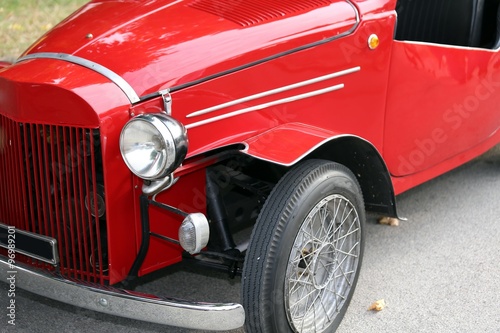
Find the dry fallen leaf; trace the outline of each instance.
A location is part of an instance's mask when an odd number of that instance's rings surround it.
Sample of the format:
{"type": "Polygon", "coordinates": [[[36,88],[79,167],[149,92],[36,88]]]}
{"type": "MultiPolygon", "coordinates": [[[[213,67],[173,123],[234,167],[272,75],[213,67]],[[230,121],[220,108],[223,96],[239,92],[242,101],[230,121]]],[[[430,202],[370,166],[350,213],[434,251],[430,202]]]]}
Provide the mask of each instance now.
{"type": "Polygon", "coordinates": [[[399,226],[399,221],[397,218],[387,217],[382,217],[380,218],[379,218],[378,222],[381,224],[393,226],[399,226]]]}
{"type": "Polygon", "coordinates": [[[370,305],[370,308],[369,306],[368,310],[375,311],[380,311],[384,309],[386,305],[384,299],[380,299],[382,300],[379,300],[370,305]]]}

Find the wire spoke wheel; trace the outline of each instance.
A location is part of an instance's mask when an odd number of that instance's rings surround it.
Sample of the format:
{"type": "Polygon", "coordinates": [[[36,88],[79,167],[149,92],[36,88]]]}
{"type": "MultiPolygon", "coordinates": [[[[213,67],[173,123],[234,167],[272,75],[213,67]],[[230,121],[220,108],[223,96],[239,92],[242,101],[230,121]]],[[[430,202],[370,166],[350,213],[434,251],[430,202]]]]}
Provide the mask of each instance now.
{"type": "Polygon", "coordinates": [[[310,333],[333,333],[340,323],[351,299],[358,279],[364,248],[364,224],[365,218],[363,198],[358,182],[350,170],[339,164],[322,160],[307,160],[289,171],[276,185],[263,207],[253,231],[245,260],[242,283],[242,300],[246,313],[246,333],[272,333],[281,332],[310,333]]]}
{"type": "Polygon", "coordinates": [[[354,278],[359,259],[361,234],[358,214],[350,201],[341,195],[330,195],[315,206],[306,218],[294,242],[286,270],[285,299],[285,305],[288,319],[295,332],[323,332],[334,320],[348,297],[349,292],[354,283],[354,278]]]}

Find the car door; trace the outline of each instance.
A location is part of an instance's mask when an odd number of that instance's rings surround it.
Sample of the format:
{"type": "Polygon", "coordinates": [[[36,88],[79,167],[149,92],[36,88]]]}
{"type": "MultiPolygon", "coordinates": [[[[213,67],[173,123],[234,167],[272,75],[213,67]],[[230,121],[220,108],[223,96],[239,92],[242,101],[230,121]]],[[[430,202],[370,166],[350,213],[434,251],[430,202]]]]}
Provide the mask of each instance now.
{"type": "Polygon", "coordinates": [[[459,0],[452,3],[448,0],[424,0],[420,1],[400,0],[398,4],[398,26],[392,54],[385,124],[384,153],[389,169],[394,176],[410,175],[430,168],[485,141],[500,128],[500,56],[498,50],[498,37],[496,31],[498,1],[489,1],[485,6],[485,0],[459,0]]]}

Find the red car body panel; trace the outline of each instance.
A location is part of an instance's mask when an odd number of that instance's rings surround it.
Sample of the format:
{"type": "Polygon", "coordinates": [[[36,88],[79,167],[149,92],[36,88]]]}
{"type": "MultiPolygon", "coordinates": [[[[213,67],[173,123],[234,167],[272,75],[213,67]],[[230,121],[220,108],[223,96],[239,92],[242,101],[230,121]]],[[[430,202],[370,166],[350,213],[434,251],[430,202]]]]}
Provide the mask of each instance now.
{"type": "Polygon", "coordinates": [[[468,162],[492,148],[500,142],[500,131],[498,131],[486,140],[476,145],[470,149],[445,160],[429,169],[403,177],[393,177],[392,181],[395,193],[398,194],[402,193],[427,181],[443,174],[455,168],[468,162]]]}
{"type": "Polygon", "coordinates": [[[428,169],[443,161],[470,149],[494,135],[500,127],[500,120],[498,114],[500,78],[500,58],[497,51],[447,46],[396,41],[393,46],[386,121],[384,156],[389,168],[394,176],[404,176],[428,169]]]}
{"type": "MultiPolygon", "coordinates": [[[[193,7],[183,1],[164,1],[143,2],[133,1],[94,1],[85,6],[70,18],[61,24],[31,47],[28,53],[53,52],[72,54],[98,63],[114,71],[130,83],[140,97],[145,95],[193,81],[238,67],[267,57],[344,33],[354,26],[356,19],[354,8],[345,1],[326,1],[313,3],[304,10],[298,10],[282,19],[265,20],[261,23],[244,26],[245,22],[222,19],[218,16],[193,7]],[[186,26],[185,22],[197,22],[186,26]]],[[[232,11],[244,10],[241,16],[252,16],[254,8],[243,6],[232,11]]]]}
{"type": "Polygon", "coordinates": [[[100,122],[97,112],[109,113],[119,108],[126,109],[129,103],[117,87],[103,76],[79,66],[58,61],[44,60],[22,62],[14,67],[9,67],[3,70],[0,83],[4,97],[2,101],[2,112],[17,121],[26,121],[47,124],[64,124],[76,126],[85,126],[97,128],[100,122]],[[110,100],[103,101],[97,97],[104,93],[118,96],[110,100]],[[57,104],[53,98],[57,96],[57,104]]]}
{"type": "MultiPolygon", "coordinates": [[[[237,143],[260,134],[268,129],[288,123],[302,123],[328,130],[334,135],[338,133],[347,133],[364,137],[378,147],[382,146],[383,134],[380,129],[384,121],[384,109],[392,33],[395,17],[393,13],[389,13],[385,19],[380,18],[373,24],[369,21],[364,21],[358,28],[360,34],[369,36],[374,24],[381,31],[380,36],[382,43],[376,55],[366,47],[360,47],[356,36],[346,36],[342,41],[344,48],[332,47],[332,43],[325,43],[310,49],[274,59],[247,69],[226,75],[223,80],[211,80],[171,94],[176,104],[173,114],[185,124],[190,135],[190,153],[194,154],[220,146],[237,143]],[[353,69],[351,73],[291,90],[241,103],[201,115],[193,115],[195,112],[271,90],[331,74],[353,69]],[[307,98],[273,107],[263,108],[269,102],[331,87],[343,85],[340,89],[317,96],[313,99],[307,98]],[[249,112],[218,120],[217,117],[253,108],[260,112],[249,112]],[[206,131],[207,125],[204,121],[214,121],[218,124],[217,131],[206,131]],[[366,104],[355,103],[360,93],[367,94],[366,104]],[[373,111],[369,119],[363,119],[368,106],[373,111]],[[327,114],[310,111],[319,106],[325,109],[327,114]],[[331,122],[325,121],[325,115],[336,119],[331,122]],[[345,112],[349,112],[349,117],[335,116],[345,112]],[[295,66],[290,64],[301,64],[301,70],[297,71],[295,66]],[[344,53],[343,50],[357,50],[351,53],[344,53]],[[245,124],[245,131],[240,131],[241,124],[245,124]],[[374,57],[377,61],[376,66],[372,64],[374,57]],[[195,100],[193,96],[204,96],[195,100]],[[310,63],[311,58],[319,59],[310,63]]],[[[305,151],[295,151],[296,157],[301,156],[305,151]]],[[[285,163],[278,157],[275,161],[279,163],[285,163]]]]}

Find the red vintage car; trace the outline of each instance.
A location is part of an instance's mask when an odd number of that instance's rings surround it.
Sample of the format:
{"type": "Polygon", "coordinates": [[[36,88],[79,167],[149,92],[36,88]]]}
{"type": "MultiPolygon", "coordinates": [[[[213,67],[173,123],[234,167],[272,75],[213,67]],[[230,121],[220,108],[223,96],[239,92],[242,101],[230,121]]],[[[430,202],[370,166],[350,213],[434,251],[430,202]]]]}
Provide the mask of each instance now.
{"type": "Polygon", "coordinates": [[[227,330],[245,326],[247,332],[333,332],[340,323],[355,288],[363,256],[365,211],[398,218],[395,196],[468,161],[500,142],[500,19],[499,0],[184,0],[92,0],[33,44],[14,64],[1,63],[0,77],[0,278],[32,292],[92,310],[153,322],[198,329],[227,330]],[[242,304],[190,302],[133,292],[139,277],[186,259],[242,276],[242,304]]]}

